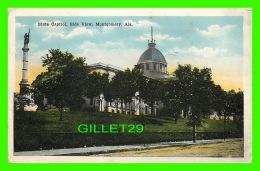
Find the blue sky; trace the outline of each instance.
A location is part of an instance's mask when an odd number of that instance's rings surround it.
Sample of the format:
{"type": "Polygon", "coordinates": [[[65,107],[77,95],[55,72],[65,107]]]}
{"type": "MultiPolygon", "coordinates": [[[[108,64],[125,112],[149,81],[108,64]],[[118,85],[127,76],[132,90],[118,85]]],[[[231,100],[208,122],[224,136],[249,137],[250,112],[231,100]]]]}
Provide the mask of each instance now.
{"type": "MultiPolygon", "coordinates": [[[[75,56],[85,57],[88,64],[100,62],[114,65],[123,68],[132,68],[137,62],[142,53],[147,49],[147,40],[150,39],[150,31],[152,25],[154,29],[154,38],[156,41],[156,48],[163,53],[168,63],[168,70],[170,73],[175,70],[178,64],[190,64],[201,68],[208,67],[212,69],[214,81],[222,86],[226,90],[233,89],[238,90],[238,88],[243,89],[243,17],[237,16],[219,16],[215,17],[199,16],[194,17],[182,16],[165,16],[147,17],[143,16],[133,17],[129,16],[119,17],[44,17],[16,17],[16,53],[16,85],[21,79],[23,37],[30,27],[31,33],[29,47],[29,82],[31,83],[39,73],[44,70],[41,67],[41,57],[48,53],[48,49],[54,49],[58,48],[64,51],[69,51],[75,56]],[[96,26],[95,22],[130,23],[134,26],[110,27],[96,26]],[[38,26],[38,22],[66,22],[68,27],[44,26],[38,26]],[[81,25],[81,22],[93,23],[93,26],[86,27],[81,25]],[[78,22],[80,26],[70,26],[70,22],[78,22]]],[[[19,91],[18,87],[15,91],[19,91]]]]}

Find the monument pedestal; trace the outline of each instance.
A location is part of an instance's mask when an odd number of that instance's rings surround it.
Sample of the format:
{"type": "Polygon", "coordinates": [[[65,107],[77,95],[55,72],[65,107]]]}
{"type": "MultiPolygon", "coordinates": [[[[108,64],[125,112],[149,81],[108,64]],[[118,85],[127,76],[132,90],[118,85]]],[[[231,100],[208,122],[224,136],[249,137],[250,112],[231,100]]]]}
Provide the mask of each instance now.
{"type": "Polygon", "coordinates": [[[27,32],[24,36],[24,47],[22,48],[23,52],[23,64],[22,75],[22,79],[19,85],[20,85],[20,108],[25,111],[36,111],[38,106],[34,104],[34,99],[32,91],[31,93],[29,87],[30,86],[28,80],[28,53],[29,49],[28,47],[29,41],[30,29],[27,35],[27,32]]]}

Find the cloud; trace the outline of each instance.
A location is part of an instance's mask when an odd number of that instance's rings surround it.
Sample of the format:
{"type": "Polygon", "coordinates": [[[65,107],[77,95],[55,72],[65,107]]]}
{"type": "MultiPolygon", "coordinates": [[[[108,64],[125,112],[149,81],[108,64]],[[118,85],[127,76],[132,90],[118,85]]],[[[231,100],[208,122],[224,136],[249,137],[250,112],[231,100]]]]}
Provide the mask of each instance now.
{"type": "Polygon", "coordinates": [[[28,25],[23,24],[19,23],[15,23],[16,28],[27,27],[28,25]]]}
{"type": "Polygon", "coordinates": [[[44,41],[48,40],[52,38],[64,38],[65,33],[65,29],[64,26],[54,27],[56,26],[51,26],[52,21],[54,23],[61,23],[61,21],[53,21],[41,20],[37,22],[36,21],[33,25],[33,27],[39,34],[43,35],[43,39],[44,41]],[[48,24],[50,26],[39,26],[40,23],[48,24]]]}
{"type": "Polygon", "coordinates": [[[165,57],[168,63],[168,67],[170,74],[177,68],[178,64],[190,64],[194,67],[204,68],[203,67],[211,68],[212,72],[213,79],[216,84],[220,84],[225,90],[243,88],[243,56],[239,56],[229,53],[227,49],[216,48],[208,47],[204,47],[200,48],[193,46],[186,49],[175,48],[165,53],[165,57]]]}
{"type": "Polygon", "coordinates": [[[87,48],[93,49],[91,48],[96,48],[97,44],[89,41],[84,41],[78,48],[79,50],[83,50],[87,48]]]}
{"type": "Polygon", "coordinates": [[[199,48],[195,46],[193,46],[187,49],[175,48],[174,49],[169,51],[165,53],[166,55],[183,56],[189,55],[190,56],[197,57],[195,56],[204,57],[213,57],[222,55],[227,52],[227,49],[223,49],[217,48],[207,47],[199,48]]]}
{"type": "MultiPolygon", "coordinates": [[[[182,39],[179,37],[170,37],[169,35],[165,34],[155,34],[157,35],[153,35],[154,40],[158,41],[165,40],[178,41],[182,39]]],[[[148,41],[146,40],[151,39],[151,35],[149,34],[145,34],[143,35],[136,39],[136,40],[141,41],[145,41],[143,40],[148,41]]]]}
{"type": "Polygon", "coordinates": [[[237,25],[226,25],[222,27],[218,25],[211,25],[206,29],[208,30],[199,30],[198,28],[194,29],[201,35],[207,37],[213,37],[222,36],[227,34],[233,30],[236,26],[237,25]]]}
{"type": "Polygon", "coordinates": [[[207,57],[208,56],[215,56],[226,52],[228,50],[226,49],[215,49],[210,47],[206,47],[199,49],[197,47],[193,46],[191,47],[187,50],[187,53],[189,53],[197,55],[202,55],[207,57]]]}
{"type": "Polygon", "coordinates": [[[79,36],[89,36],[93,35],[98,32],[97,30],[93,29],[88,29],[84,27],[79,27],[75,28],[71,31],[70,32],[66,31],[65,26],[52,26],[52,23],[64,23],[60,21],[53,21],[41,20],[37,22],[35,22],[33,27],[44,36],[43,40],[45,41],[53,38],[68,39],[70,39],[79,36]],[[46,23],[50,25],[48,26],[39,26],[39,23],[46,23]]]}
{"type": "Polygon", "coordinates": [[[140,56],[143,50],[139,49],[134,49],[128,48],[125,44],[121,44],[121,42],[116,42],[118,43],[108,41],[103,43],[103,47],[98,44],[93,43],[89,41],[84,41],[84,43],[80,46],[73,52],[74,56],[78,56],[85,57],[88,64],[91,64],[101,62],[106,64],[110,64],[123,68],[133,68],[136,63],[137,63],[140,56]]]}
{"type": "Polygon", "coordinates": [[[172,50],[167,51],[163,53],[169,65],[169,67],[177,66],[177,63],[184,64],[191,64],[195,66],[204,67],[213,67],[217,65],[221,68],[222,64],[228,62],[229,58],[227,58],[229,55],[227,49],[215,48],[209,47],[205,47],[199,48],[195,46],[193,46],[186,49],[177,48],[173,48],[172,50]]]}
{"type": "Polygon", "coordinates": [[[207,59],[197,57],[195,58],[191,56],[186,56],[188,57],[178,58],[168,58],[166,59],[168,63],[168,71],[171,73],[177,69],[178,64],[191,64],[193,68],[194,67],[202,68],[204,67],[211,68],[212,72],[213,81],[217,84],[221,85],[225,90],[228,90],[233,89],[238,90],[238,88],[243,89],[243,73],[242,66],[243,62],[242,57],[238,56],[239,60],[235,59],[237,58],[233,56],[227,56],[225,60],[217,58],[210,58],[210,60],[205,60],[207,59]]]}
{"type": "Polygon", "coordinates": [[[54,38],[69,39],[79,36],[91,36],[95,34],[96,30],[91,30],[84,27],[79,27],[72,30],[72,31],[67,34],[63,31],[46,32],[45,33],[46,37],[42,40],[48,40],[52,38],[54,38]]]}
{"type": "Polygon", "coordinates": [[[80,36],[85,35],[90,36],[88,35],[93,35],[98,31],[94,29],[90,30],[92,29],[88,29],[84,27],[78,27],[74,29],[73,29],[70,33],[64,36],[65,39],[69,39],[76,36],[80,36]]]}
{"type": "Polygon", "coordinates": [[[125,43],[122,41],[117,41],[115,42],[109,41],[105,42],[104,45],[105,47],[116,48],[120,48],[125,46],[125,43]]]}

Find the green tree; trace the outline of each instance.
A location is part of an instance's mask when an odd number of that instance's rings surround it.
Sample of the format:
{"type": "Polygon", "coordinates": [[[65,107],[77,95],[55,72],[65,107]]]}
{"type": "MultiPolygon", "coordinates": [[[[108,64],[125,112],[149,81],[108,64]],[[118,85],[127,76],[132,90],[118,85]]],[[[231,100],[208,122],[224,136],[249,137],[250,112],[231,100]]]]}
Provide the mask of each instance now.
{"type": "Polygon", "coordinates": [[[155,102],[157,102],[161,100],[164,96],[164,85],[162,81],[149,78],[146,78],[144,82],[141,84],[140,89],[140,98],[145,101],[144,102],[148,104],[151,109],[151,114],[154,115],[155,115],[154,109],[155,105],[155,102]]]}
{"type": "Polygon", "coordinates": [[[49,50],[50,54],[46,54],[46,56],[42,58],[43,67],[46,67],[47,71],[38,76],[32,84],[34,88],[34,91],[48,99],[49,103],[53,104],[59,107],[60,111],[60,121],[62,121],[64,107],[67,106],[72,109],[78,109],[79,105],[81,105],[83,100],[83,96],[85,81],[89,71],[88,67],[85,63],[85,59],[81,57],[75,58],[71,53],[67,52],[63,52],[58,49],[53,49],[49,50]]]}
{"type": "Polygon", "coordinates": [[[31,86],[33,87],[33,91],[34,95],[35,104],[37,104],[40,109],[45,110],[44,97],[47,93],[47,89],[48,91],[46,84],[45,86],[46,82],[44,80],[47,74],[46,72],[42,72],[42,73],[38,75],[34,81],[33,81],[31,86]]]}
{"type": "Polygon", "coordinates": [[[210,101],[211,95],[211,89],[213,84],[211,71],[209,68],[197,69],[199,68],[195,67],[192,69],[191,65],[179,65],[177,69],[174,73],[179,80],[179,92],[174,94],[179,96],[180,101],[179,103],[181,107],[185,112],[190,106],[191,112],[187,125],[193,128],[193,140],[195,143],[196,139],[196,127],[200,127],[204,121],[203,119],[209,115],[210,113],[211,105],[210,101]]]}
{"type": "Polygon", "coordinates": [[[237,129],[241,134],[242,135],[243,135],[244,127],[244,92],[240,90],[236,93],[235,98],[235,104],[236,108],[235,113],[235,117],[234,121],[236,125],[237,129]]]}
{"type": "Polygon", "coordinates": [[[123,101],[124,101],[126,107],[128,103],[129,109],[129,113],[131,113],[131,108],[130,108],[132,100],[133,102],[133,97],[134,97],[137,90],[133,73],[130,69],[126,69],[124,73],[125,80],[123,80],[123,86],[124,90],[122,90],[124,95],[123,101]]]}
{"type": "Polygon", "coordinates": [[[126,90],[127,84],[126,75],[124,71],[120,71],[115,74],[115,75],[112,79],[111,83],[112,87],[111,88],[113,89],[111,89],[113,96],[113,100],[118,104],[119,100],[120,101],[121,107],[120,106],[121,110],[121,113],[123,113],[123,105],[124,101],[126,98],[126,92],[127,88],[126,90]]]}
{"type": "Polygon", "coordinates": [[[210,102],[212,106],[211,108],[215,110],[220,118],[221,118],[222,115],[223,117],[225,106],[226,96],[226,92],[224,91],[220,85],[216,85],[214,84],[212,85],[211,94],[211,102],[210,102]]]}
{"type": "MultiPolygon", "coordinates": [[[[192,69],[191,65],[178,65],[178,67],[174,72],[173,74],[178,78],[178,83],[179,81],[178,87],[176,87],[176,88],[178,92],[179,97],[181,100],[182,107],[185,119],[188,115],[188,113],[191,101],[191,93],[192,89],[191,85],[192,81],[191,82],[192,74],[192,69]]],[[[171,91],[170,89],[169,91],[171,91]]],[[[175,91],[174,89],[173,91],[175,91]]]]}
{"type": "Polygon", "coordinates": [[[131,112],[131,104],[135,95],[135,93],[139,91],[141,82],[143,79],[141,68],[141,66],[140,65],[136,65],[131,71],[128,67],[125,71],[120,71],[116,73],[112,80],[110,84],[110,90],[112,95],[112,99],[115,101],[120,101],[121,105],[121,111],[124,111],[123,106],[124,103],[126,107],[128,103],[129,108],[128,110],[130,114],[131,112]]]}
{"type": "Polygon", "coordinates": [[[114,101],[116,104],[116,108],[118,108],[118,104],[120,101],[121,107],[121,111],[124,111],[123,104],[127,105],[128,103],[129,108],[125,110],[128,110],[130,114],[131,112],[131,104],[136,93],[137,92],[139,92],[140,96],[138,97],[144,99],[145,97],[147,100],[147,92],[143,91],[146,90],[145,86],[147,85],[145,77],[143,76],[143,72],[141,69],[141,65],[135,65],[135,66],[131,71],[128,67],[125,71],[120,71],[116,73],[112,80],[109,84],[105,89],[106,89],[104,93],[105,95],[105,99],[109,101],[114,101]]]}
{"type": "Polygon", "coordinates": [[[124,101],[129,104],[129,113],[131,113],[131,104],[133,100],[134,95],[135,97],[136,92],[140,92],[140,85],[145,82],[143,81],[145,80],[143,75],[143,71],[141,69],[141,65],[135,65],[135,67],[131,70],[127,69],[125,72],[126,79],[125,82],[125,97],[124,101]]]}
{"type": "Polygon", "coordinates": [[[226,103],[227,99],[226,92],[222,89],[220,85],[215,85],[215,83],[212,87],[211,92],[211,105],[212,109],[216,111],[218,115],[218,116],[221,120],[223,116],[224,127],[223,125],[224,136],[224,140],[225,140],[226,134],[226,128],[227,114],[225,110],[226,103]]]}
{"type": "Polygon", "coordinates": [[[182,96],[181,86],[181,81],[179,80],[171,80],[165,83],[165,95],[163,99],[164,103],[164,110],[165,114],[169,116],[174,118],[176,124],[179,118],[181,110],[184,108],[183,102],[185,101],[181,98],[182,96]]]}
{"type": "Polygon", "coordinates": [[[239,90],[241,91],[236,92],[233,90],[231,90],[226,93],[226,102],[225,100],[226,105],[225,106],[225,110],[227,118],[230,116],[233,116],[234,120],[235,123],[238,131],[243,135],[243,130],[244,114],[243,116],[244,110],[244,95],[243,91],[239,90]]]}
{"type": "MultiPolygon", "coordinates": [[[[99,72],[93,71],[95,72],[89,73],[85,81],[85,87],[84,91],[86,96],[92,100],[93,99],[96,97],[100,97],[101,93],[103,93],[106,88],[107,87],[105,87],[108,82],[108,75],[107,73],[103,73],[103,74],[99,72]]],[[[94,100],[94,108],[97,112],[96,105],[95,107],[96,102],[94,100]]],[[[100,104],[102,104],[102,100],[104,99],[99,99],[100,104]]],[[[102,106],[101,107],[102,109],[102,106]]]]}
{"type": "Polygon", "coordinates": [[[210,95],[212,80],[211,74],[211,70],[207,68],[206,68],[199,70],[199,69],[195,67],[192,71],[191,84],[191,111],[191,115],[189,118],[189,122],[186,124],[193,127],[193,140],[195,143],[196,139],[196,127],[198,127],[202,126],[202,123],[205,122],[204,119],[208,114],[209,116],[211,106],[210,103],[210,95]]]}

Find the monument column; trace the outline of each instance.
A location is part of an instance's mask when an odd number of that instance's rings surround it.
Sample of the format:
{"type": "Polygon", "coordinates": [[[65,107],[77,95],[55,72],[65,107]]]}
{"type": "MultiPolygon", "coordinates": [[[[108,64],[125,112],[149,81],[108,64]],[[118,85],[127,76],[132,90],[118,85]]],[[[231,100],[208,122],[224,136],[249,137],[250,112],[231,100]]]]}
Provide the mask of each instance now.
{"type": "Polygon", "coordinates": [[[25,33],[24,38],[24,47],[22,48],[23,52],[23,64],[22,75],[22,79],[19,85],[20,85],[20,95],[23,95],[29,93],[29,89],[28,74],[28,53],[29,49],[28,46],[29,42],[30,28],[28,33],[25,33]]]}

